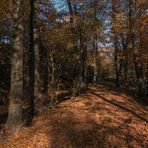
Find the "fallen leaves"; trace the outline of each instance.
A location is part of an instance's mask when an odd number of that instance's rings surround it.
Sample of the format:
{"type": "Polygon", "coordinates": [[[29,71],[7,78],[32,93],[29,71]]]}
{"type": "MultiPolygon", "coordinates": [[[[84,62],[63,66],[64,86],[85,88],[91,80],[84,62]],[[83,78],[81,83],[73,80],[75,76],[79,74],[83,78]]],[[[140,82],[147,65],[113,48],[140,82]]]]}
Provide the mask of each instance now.
{"type": "Polygon", "coordinates": [[[90,91],[83,95],[63,102],[58,105],[58,108],[53,109],[45,108],[41,108],[39,109],[41,113],[37,116],[34,119],[32,126],[28,128],[24,128],[19,135],[13,135],[8,138],[4,143],[2,147],[7,148],[7,147],[14,148],[77,148],[90,148],[88,147],[97,148],[102,148],[119,147],[123,148],[127,147],[142,148],[147,148],[148,144],[148,126],[146,122],[141,119],[147,119],[148,109],[146,106],[139,105],[138,103],[131,98],[125,94],[116,92],[112,90],[108,90],[102,86],[98,87],[94,86],[90,88],[95,93],[91,93],[90,91]]]}

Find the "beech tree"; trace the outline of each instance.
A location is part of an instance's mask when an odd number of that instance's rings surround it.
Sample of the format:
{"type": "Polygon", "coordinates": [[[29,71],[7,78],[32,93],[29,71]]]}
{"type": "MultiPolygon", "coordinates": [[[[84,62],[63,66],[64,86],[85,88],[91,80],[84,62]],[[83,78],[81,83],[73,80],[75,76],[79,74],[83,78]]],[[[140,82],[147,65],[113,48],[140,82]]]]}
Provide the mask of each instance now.
{"type": "Polygon", "coordinates": [[[11,71],[11,80],[10,97],[9,114],[7,123],[9,127],[10,127],[12,131],[19,131],[22,125],[22,114],[23,96],[23,50],[24,46],[23,42],[24,34],[24,27],[22,17],[23,19],[22,4],[22,0],[17,0],[19,1],[15,1],[12,5],[13,15],[13,30],[12,43],[12,47],[13,53],[11,63],[12,64],[11,71]]]}

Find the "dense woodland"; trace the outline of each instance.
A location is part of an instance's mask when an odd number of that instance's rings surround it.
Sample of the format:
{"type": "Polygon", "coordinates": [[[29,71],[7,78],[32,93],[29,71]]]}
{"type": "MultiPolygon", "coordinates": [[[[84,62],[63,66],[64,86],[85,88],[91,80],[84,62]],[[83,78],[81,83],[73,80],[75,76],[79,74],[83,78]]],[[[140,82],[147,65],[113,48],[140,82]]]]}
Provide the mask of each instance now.
{"type": "Polygon", "coordinates": [[[136,100],[147,103],[148,99],[148,41],[148,16],[147,18],[148,11],[147,7],[148,3],[146,0],[1,0],[0,3],[0,128],[10,133],[21,132],[22,127],[31,126],[32,122],[38,111],[38,108],[48,108],[49,111],[55,109],[60,102],[80,96],[88,91],[90,85],[99,85],[107,82],[114,85],[116,90],[123,89],[132,94],[136,100]]]}

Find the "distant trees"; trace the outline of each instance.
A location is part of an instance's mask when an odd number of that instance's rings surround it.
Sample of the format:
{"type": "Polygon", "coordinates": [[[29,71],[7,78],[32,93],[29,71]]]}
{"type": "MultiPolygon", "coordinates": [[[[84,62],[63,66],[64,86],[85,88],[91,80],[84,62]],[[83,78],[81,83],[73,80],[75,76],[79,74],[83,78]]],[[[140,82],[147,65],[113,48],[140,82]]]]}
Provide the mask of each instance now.
{"type": "Polygon", "coordinates": [[[112,29],[114,36],[115,58],[116,81],[116,86],[125,85],[129,87],[136,85],[137,92],[140,97],[143,97],[147,95],[147,68],[146,68],[148,55],[146,51],[147,50],[145,44],[146,40],[144,30],[146,22],[145,18],[146,12],[145,5],[145,1],[140,1],[136,2],[131,0],[118,2],[113,0],[112,1],[112,29]]]}

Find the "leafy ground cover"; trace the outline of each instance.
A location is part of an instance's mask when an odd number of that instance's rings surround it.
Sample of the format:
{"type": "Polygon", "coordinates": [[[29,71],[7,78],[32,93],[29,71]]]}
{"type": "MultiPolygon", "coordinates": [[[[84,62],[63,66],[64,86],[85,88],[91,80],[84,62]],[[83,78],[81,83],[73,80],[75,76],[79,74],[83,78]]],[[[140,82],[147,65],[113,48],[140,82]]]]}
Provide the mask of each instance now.
{"type": "Polygon", "coordinates": [[[5,148],[119,148],[117,147],[124,148],[148,148],[148,107],[145,105],[136,101],[134,98],[121,91],[114,90],[114,88],[101,85],[93,85],[88,88],[86,93],[78,97],[73,98],[64,101],[58,104],[56,108],[50,109],[47,107],[38,108],[38,113],[34,119],[32,125],[29,127],[24,127],[22,131],[18,134],[12,135],[8,137],[3,139],[1,132],[1,145],[0,147],[5,148]]]}

